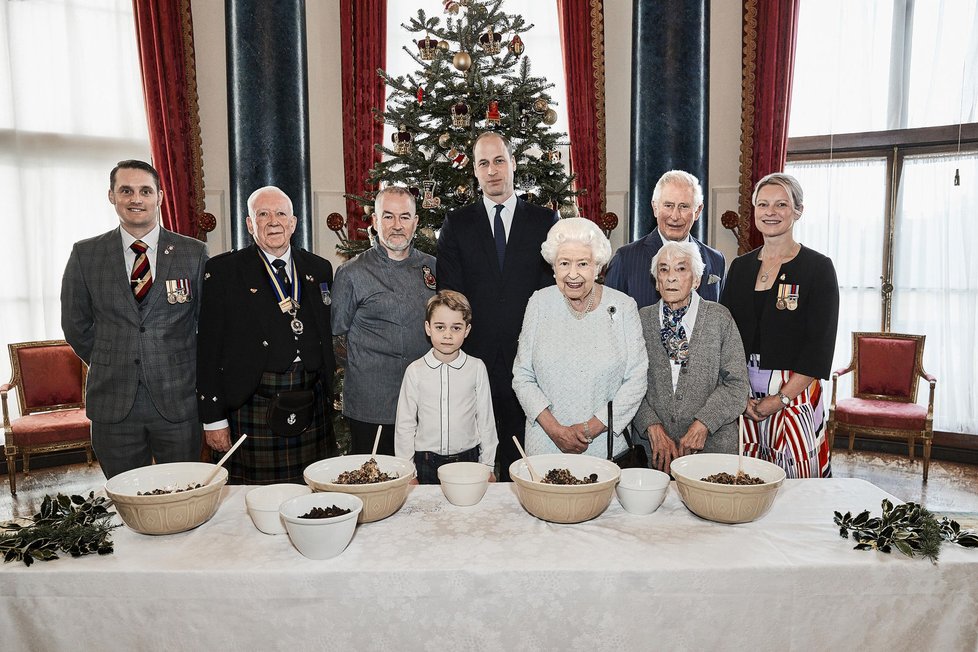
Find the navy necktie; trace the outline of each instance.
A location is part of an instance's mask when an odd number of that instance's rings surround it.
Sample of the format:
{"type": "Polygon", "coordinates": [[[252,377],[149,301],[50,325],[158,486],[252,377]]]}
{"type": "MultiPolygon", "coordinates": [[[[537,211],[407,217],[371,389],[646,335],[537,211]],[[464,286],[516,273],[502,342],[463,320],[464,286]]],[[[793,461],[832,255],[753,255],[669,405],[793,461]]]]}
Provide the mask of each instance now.
{"type": "Polygon", "coordinates": [[[281,259],[274,259],[272,263],[281,286],[284,293],[287,297],[291,295],[292,290],[291,283],[285,268],[287,263],[281,259]]]}
{"type": "Polygon", "coordinates": [[[500,270],[502,271],[504,264],[506,248],[506,237],[505,230],[502,219],[502,211],[505,205],[499,204],[495,206],[494,227],[493,225],[497,256],[500,270]]]}

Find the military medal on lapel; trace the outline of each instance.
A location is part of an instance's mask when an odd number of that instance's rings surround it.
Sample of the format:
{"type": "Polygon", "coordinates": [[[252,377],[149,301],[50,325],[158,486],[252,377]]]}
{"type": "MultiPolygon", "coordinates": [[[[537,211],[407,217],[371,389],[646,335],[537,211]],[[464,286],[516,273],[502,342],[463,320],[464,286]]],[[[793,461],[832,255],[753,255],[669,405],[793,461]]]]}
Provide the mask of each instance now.
{"type": "Polygon", "coordinates": [[[422,268],[423,279],[425,284],[428,289],[435,290],[436,288],[436,279],[429,265],[423,265],[422,268]]]}
{"type": "Polygon", "coordinates": [[[319,285],[321,293],[323,304],[327,306],[331,305],[331,295],[328,283],[324,282],[319,285]]]}
{"type": "Polygon", "coordinates": [[[189,301],[191,296],[189,279],[169,279],[165,281],[165,285],[168,303],[172,304],[181,303],[185,303],[189,301]]]}
{"type": "Polygon", "coordinates": [[[795,311],[798,307],[798,303],[800,288],[799,284],[780,284],[778,292],[778,298],[776,304],[777,310],[784,310],[795,311]]]}

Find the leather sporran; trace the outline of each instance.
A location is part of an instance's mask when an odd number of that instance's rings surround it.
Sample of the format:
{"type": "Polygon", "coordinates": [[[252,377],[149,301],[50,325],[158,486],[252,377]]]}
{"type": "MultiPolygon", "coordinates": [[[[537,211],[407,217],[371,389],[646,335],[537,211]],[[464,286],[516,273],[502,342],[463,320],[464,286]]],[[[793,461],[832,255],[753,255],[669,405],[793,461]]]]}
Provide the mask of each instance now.
{"type": "Polygon", "coordinates": [[[297,391],[279,392],[270,400],[266,417],[267,425],[274,435],[285,437],[295,437],[304,432],[311,424],[314,411],[314,392],[310,389],[297,391]]]}
{"type": "Polygon", "coordinates": [[[611,401],[608,404],[608,459],[614,462],[621,468],[650,468],[649,462],[644,447],[633,442],[628,427],[624,428],[621,433],[628,445],[627,451],[617,458],[613,458],[613,405],[611,401]]]}

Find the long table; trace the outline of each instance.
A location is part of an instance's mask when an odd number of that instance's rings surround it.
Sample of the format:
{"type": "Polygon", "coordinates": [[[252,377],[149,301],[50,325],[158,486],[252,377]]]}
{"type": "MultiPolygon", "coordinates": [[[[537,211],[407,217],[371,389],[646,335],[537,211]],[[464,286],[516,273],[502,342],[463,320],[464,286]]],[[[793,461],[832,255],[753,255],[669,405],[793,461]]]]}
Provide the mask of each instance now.
{"type": "Polygon", "coordinates": [[[245,487],[226,487],[217,515],[194,531],[162,537],[142,536],[123,527],[114,531],[114,555],[0,566],[0,648],[7,650],[261,650],[284,649],[386,650],[649,650],[653,649],[848,650],[975,650],[978,646],[978,552],[945,544],[938,564],[894,554],[854,551],[832,522],[832,510],[877,512],[886,493],[861,479],[786,480],[770,513],[756,523],[728,526],[700,520],[685,509],[673,484],[660,510],[649,516],[630,515],[614,500],[606,512],[590,522],[568,526],[542,522],[522,510],[511,484],[493,484],[479,505],[463,509],[446,502],[438,486],[413,487],[403,508],[389,519],[359,526],[347,551],[332,560],[313,561],[300,556],[285,535],[264,535],[254,528],[244,508],[245,487]]]}

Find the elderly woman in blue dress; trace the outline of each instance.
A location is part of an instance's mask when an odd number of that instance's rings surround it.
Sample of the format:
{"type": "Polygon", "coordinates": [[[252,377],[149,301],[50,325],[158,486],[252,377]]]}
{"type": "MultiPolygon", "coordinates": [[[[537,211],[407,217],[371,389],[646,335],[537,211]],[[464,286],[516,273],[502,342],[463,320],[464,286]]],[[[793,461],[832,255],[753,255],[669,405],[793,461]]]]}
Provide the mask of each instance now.
{"type": "MultiPolygon", "coordinates": [[[[583,218],[569,218],[558,221],[551,229],[541,249],[544,259],[553,267],[556,284],[537,291],[530,299],[525,314],[514,367],[513,387],[526,415],[526,451],[528,455],[563,452],[607,457],[607,441],[608,401],[613,403],[613,423],[619,429],[630,423],[646,391],[647,358],[635,301],[623,293],[596,283],[597,273],[611,257],[611,246],[607,238],[593,222],[583,218]]],[[[612,433],[614,457],[627,452],[628,443],[620,430],[612,433]]]]}
{"type": "Polygon", "coordinates": [[[650,465],[668,472],[672,459],[697,452],[736,453],[738,448],[738,416],[745,410],[750,389],[742,341],[736,324],[725,306],[701,298],[696,292],[705,266],[695,243],[670,241],[664,244],[652,260],[651,271],[661,301],[639,311],[648,357],[648,388],[633,422],[636,432],[648,437],[651,447],[650,465]]]}

